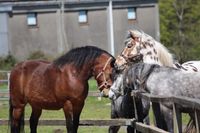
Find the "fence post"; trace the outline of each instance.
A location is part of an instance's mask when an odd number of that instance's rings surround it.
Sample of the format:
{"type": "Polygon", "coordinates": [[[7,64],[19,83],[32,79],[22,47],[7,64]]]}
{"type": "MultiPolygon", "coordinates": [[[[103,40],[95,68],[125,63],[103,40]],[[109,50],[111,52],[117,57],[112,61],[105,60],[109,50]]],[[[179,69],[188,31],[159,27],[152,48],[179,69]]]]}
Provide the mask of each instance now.
{"type": "Polygon", "coordinates": [[[182,117],[180,109],[179,109],[175,103],[173,103],[173,123],[174,127],[173,125],[174,129],[174,133],[182,133],[182,117]]]}
{"type": "Polygon", "coordinates": [[[195,111],[195,118],[196,130],[197,133],[200,133],[199,129],[200,127],[199,126],[200,122],[199,124],[199,119],[198,114],[196,108],[195,111]]]}
{"type": "Polygon", "coordinates": [[[7,76],[8,88],[8,92],[10,88],[10,72],[7,72],[7,76]]]}

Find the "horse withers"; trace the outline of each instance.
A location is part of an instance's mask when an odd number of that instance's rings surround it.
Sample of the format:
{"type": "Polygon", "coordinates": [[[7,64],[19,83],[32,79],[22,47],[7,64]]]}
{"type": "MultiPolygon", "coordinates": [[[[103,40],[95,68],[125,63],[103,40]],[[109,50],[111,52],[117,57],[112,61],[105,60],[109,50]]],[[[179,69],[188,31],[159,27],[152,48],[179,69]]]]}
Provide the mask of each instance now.
{"type": "Polygon", "coordinates": [[[66,120],[66,126],[68,133],[77,133],[79,122],[79,118],[86,98],[88,93],[88,81],[90,77],[94,76],[96,80],[98,85],[98,89],[106,95],[107,95],[108,90],[112,83],[111,75],[112,73],[114,61],[114,57],[107,52],[103,50],[96,47],[90,46],[84,46],[86,47],[81,47],[70,50],[69,52],[57,59],[52,62],[50,62],[39,60],[33,60],[25,61],[16,65],[11,71],[10,80],[10,113],[11,129],[11,133],[16,133],[23,132],[24,117],[24,110],[27,103],[29,103],[32,109],[30,120],[30,125],[31,133],[36,133],[37,129],[38,121],[43,109],[52,110],[58,110],[62,108],[64,112],[66,120]]]}

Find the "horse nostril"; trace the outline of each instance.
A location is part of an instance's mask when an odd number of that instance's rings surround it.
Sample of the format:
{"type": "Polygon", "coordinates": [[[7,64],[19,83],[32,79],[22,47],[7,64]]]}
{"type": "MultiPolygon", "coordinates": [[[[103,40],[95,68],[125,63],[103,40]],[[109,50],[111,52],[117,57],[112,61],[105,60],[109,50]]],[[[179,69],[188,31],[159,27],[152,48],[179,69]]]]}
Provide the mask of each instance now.
{"type": "Polygon", "coordinates": [[[117,70],[118,69],[118,65],[115,63],[114,62],[114,66],[117,70]]]}

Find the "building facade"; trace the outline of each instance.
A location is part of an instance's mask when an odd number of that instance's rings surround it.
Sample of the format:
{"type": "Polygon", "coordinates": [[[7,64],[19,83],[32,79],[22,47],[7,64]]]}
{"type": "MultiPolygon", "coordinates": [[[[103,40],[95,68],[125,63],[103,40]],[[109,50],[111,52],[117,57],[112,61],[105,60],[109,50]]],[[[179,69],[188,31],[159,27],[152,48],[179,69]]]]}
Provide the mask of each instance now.
{"type": "Polygon", "coordinates": [[[137,28],[142,30],[156,39],[159,40],[159,12],[157,0],[92,0],[67,0],[63,1],[33,1],[25,2],[21,1],[13,2],[0,2],[0,55],[6,55],[9,53],[15,56],[19,60],[24,60],[28,58],[30,54],[38,51],[42,51],[46,55],[54,58],[74,47],[89,45],[97,46],[109,52],[115,56],[124,48],[124,41],[129,29],[133,29],[137,28]]]}

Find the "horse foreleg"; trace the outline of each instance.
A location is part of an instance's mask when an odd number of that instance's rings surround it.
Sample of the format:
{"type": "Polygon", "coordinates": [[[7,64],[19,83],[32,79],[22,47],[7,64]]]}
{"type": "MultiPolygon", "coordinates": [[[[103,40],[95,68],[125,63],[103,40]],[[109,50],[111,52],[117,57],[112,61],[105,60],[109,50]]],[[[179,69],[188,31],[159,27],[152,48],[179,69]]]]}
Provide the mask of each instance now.
{"type": "Polygon", "coordinates": [[[77,132],[79,124],[80,115],[84,106],[84,99],[83,101],[79,101],[76,103],[74,103],[73,110],[73,120],[74,128],[75,132],[77,132]]]}
{"type": "MultiPolygon", "coordinates": [[[[112,119],[119,118],[116,112],[118,110],[115,109],[115,105],[113,100],[111,103],[111,117],[112,119]]],[[[109,133],[117,133],[119,131],[120,127],[121,126],[110,126],[109,129],[109,133]]]]}
{"type": "MultiPolygon", "coordinates": [[[[174,132],[173,125],[173,111],[165,106],[161,104],[161,111],[164,117],[164,125],[168,126],[167,127],[167,131],[170,131],[168,132],[172,133],[174,132]]],[[[164,130],[166,130],[165,128],[164,130]]]]}
{"type": "Polygon", "coordinates": [[[31,115],[30,120],[29,119],[30,125],[31,133],[37,133],[37,127],[39,119],[40,115],[41,117],[42,110],[40,109],[34,109],[32,106],[32,111],[31,115]]]}
{"type": "Polygon", "coordinates": [[[11,133],[20,133],[20,129],[22,124],[24,124],[23,119],[24,119],[23,116],[24,111],[24,107],[20,107],[22,108],[13,108],[12,114],[11,125],[11,133]]]}
{"type": "Polygon", "coordinates": [[[66,121],[66,125],[67,133],[77,133],[77,131],[75,131],[73,121],[73,107],[71,101],[70,102],[69,100],[65,102],[63,109],[65,116],[66,121]]]}
{"type": "Polygon", "coordinates": [[[109,129],[109,133],[117,133],[120,128],[120,126],[110,126],[109,129]]]}
{"type": "Polygon", "coordinates": [[[162,112],[161,111],[160,103],[152,102],[152,107],[154,115],[155,121],[155,125],[159,128],[164,129],[162,130],[167,130],[166,123],[164,121],[164,117],[162,112]]]}

